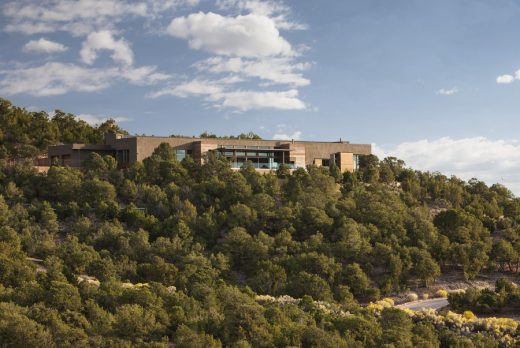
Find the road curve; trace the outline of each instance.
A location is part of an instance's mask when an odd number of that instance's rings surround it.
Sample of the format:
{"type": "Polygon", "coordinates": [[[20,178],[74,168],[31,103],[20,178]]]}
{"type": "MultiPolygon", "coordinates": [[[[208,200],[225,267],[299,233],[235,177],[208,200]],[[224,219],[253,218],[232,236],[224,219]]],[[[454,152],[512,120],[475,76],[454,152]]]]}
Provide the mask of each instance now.
{"type": "Polygon", "coordinates": [[[448,301],[446,297],[440,297],[442,298],[437,298],[425,300],[420,300],[406,303],[396,306],[398,308],[407,308],[416,311],[418,311],[422,309],[432,309],[437,310],[448,305],[448,301]]]}

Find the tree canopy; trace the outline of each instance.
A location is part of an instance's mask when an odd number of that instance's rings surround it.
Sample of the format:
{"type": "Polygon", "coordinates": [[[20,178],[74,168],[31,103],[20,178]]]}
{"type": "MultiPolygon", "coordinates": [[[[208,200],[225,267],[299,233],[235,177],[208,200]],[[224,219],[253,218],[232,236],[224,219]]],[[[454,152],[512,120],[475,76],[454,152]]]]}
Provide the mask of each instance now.
{"type": "Polygon", "coordinates": [[[473,334],[447,326],[442,329],[392,307],[373,313],[365,304],[409,288],[415,280],[428,285],[447,270],[458,269],[468,278],[476,277],[484,268],[517,272],[520,261],[520,200],[502,185],[488,186],[477,180],[466,181],[436,173],[413,171],[398,159],[369,156],[361,158],[359,172],[339,174],[327,167],[309,166],[306,170],[284,171],[262,175],[245,165],[240,171],[233,171],[226,160],[212,155],[202,164],[188,157],[179,163],[168,144],[161,144],[147,160],[118,171],[113,158],[92,154],[82,170],[53,165],[47,174],[37,174],[30,163],[12,163],[7,160],[27,155],[23,146],[31,146],[38,152],[59,141],[97,142],[104,131],[120,129],[113,123],[92,127],[70,115],[58,112],[51,119],[44,113],[29,112],[0,100],[0,143],[5,155],[0,163],[0,341],[8,346],[119,346],[166,347],[171,343],[181,347],[288,347],[413,347],[485,346],[490,342],[501,342],[494,332],[473,334]]]}

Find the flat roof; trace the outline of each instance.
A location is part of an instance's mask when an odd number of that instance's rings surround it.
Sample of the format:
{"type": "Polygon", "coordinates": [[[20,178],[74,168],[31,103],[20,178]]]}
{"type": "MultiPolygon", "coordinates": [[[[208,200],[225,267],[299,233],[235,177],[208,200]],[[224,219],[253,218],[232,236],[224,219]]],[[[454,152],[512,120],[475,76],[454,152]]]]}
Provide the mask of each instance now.
{"type": "MultiPolygon", "coordinates": [[[[339,140],[337,141],[317,141],[307,140],[285,139],[265,139],[235,138],[224,138],[220,137],[212,138],[207,138],[180,136],[157,136],[153,135],[149,136],[145,135],[136,135],[134,136],[125,136],[122,138],[154,138],[173,139],[177,139],[197,141],[245,141],[268,142],[281,142],[292,143],[290,142],[299,143],[314,143],[337,144],[351,144],[350,141],[339,140]]],[[[370,144],[361,144],[364,145],[372,145],[370,144]]]]}

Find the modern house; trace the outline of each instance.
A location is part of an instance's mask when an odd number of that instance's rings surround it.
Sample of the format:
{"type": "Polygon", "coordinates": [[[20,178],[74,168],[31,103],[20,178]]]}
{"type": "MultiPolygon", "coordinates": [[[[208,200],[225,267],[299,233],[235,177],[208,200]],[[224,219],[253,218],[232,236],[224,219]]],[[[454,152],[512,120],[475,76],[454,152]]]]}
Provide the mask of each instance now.
{"type": "Polygon", "coordinates": [[[119,167],[124,168],[136,161],[141,161],[152,154],[154,150],[162,143],[167,143],[175,149],[178,160],[182,160],[185,156],[190,156],[196,161],[202,161],[205,155],[211,151],[219,153],[230,161],[232,168],[238,169],[247,161],[251,161],[257,170],[262,171],[276,170],[281,164],[285,164],[293,170],[311,164],[319,166],[327,166],[334,161],[342,172],[356,170],[358,161],[358,156],[371,154],[371,144],[352,144],[346,141],[330,142],[267,140],[207,138],[137,136],[125,136],[118,134],[106,134],[104,144],[64,144],[49,147],[48,154],[51,163],[74,167],[81,167],[84,160],[93,152],[103,155],[110,155],[117,159],[119,167]]]}

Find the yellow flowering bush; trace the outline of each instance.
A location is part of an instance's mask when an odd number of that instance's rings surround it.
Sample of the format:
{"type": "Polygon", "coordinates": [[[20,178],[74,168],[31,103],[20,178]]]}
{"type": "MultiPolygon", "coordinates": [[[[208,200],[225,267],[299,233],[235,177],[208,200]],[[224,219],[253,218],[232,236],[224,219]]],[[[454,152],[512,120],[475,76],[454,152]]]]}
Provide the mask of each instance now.
{"type": "Polygon", "coordinates": [[[440,289],[438,290],[437,290],[435,294],[437,298],[438,297],[447,297],[448,295],[448,291],[444,289],[440,289]]]}
{"type": "Polygon", "coordinates": [[[467,310],[469,311],[464,311],[463,315],[466,319],[471,320],[477,319],[476,318],[475,314],[471,311],[467,310]]]}

